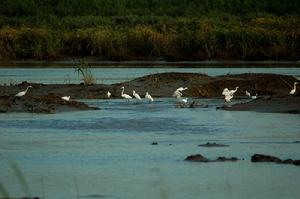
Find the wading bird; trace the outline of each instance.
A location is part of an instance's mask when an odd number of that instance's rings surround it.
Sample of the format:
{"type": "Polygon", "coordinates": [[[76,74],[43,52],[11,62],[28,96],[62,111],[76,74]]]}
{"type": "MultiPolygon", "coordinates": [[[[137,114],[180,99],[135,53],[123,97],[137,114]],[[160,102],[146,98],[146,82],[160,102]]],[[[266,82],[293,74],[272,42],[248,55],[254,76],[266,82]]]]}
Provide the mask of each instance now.
{"type": "Polygon", "coordinates": [[[251,99],[257,99],[258,94],[256,92],[256,95],[251,96],[251,99]]]}
{"type": "Polygon", "coordinates": [[[149,103],[153,102],[154,100],[151,95],[147,92],[146,91],[145,98],[149,100],[149,103]]]}
{"type": "Polygon", "coordinates": [[[69,101],[70,100],[70,96],[64,96],[60,98],[64,100],[66,101],[69,101]]]}
{"type": "Polygon", "coordinates": [[[251,97],[250,91],[249,93],[247,90],[245,92],[246,96],[251,97]]]}
{"type": "Polygon", "coordinates": [[[134,91],[136,90],[133,90],[133,95],[137,100],[141,100],[141,98],[139,94],[134,91]]]}
{"type": "Polygon", "coordinates": [[[236,90],[229,90],[230,94],[233,95],[236,93],[239,87],[238,86],[234,89],[236,90]]]}
{"type": "Polygon", "coordinates": [[[185,98],[180,101],[183,102],[185,105],[188,101],[188,98],[185,98]]]}
{"type": "Polygon", "coordinates": [[[121,97],[125,99],[129,102],[129,99],[133,99],[132,98],[130,95],[126,94],[124,94],[124,87],[125,86],[121,87],[122,91],[121,93],[121,97]]]}
{"type": "Polygon", "coordinates": [[[172,96],[177,98],[181,98],[183,94],[181,92],[188,89],[188,87],[179,87],[179,88],[175,90],[172,96]]]}
{"type": "Polygon", "coordinates": [[[25,91],[22,91],[16,94],[15,96],[20,97],[24,96],[27,92],[29,88],[32,88],[32,86],[28,86],[25,91]]]}
{"type": "Polygon", "coordinates": [[[296,86],[298,83],[299,82],[294,82],[294,87],[290,92],[291,95],[294,95],[296,92],[296,86]]]}
{"type": "Polygon", "coordinates": [[[111,94],[108,90],[107,92],[107,98],[110,98],[111,96],[111,94]]]}
{"type": "Polygon", "coordinates": [[[233,97],[233,95],[228,94],[224,96],[226,97],[224,98],[226,103],[227,101],[228,103],[232,101],[231,100],[233,97]]]}

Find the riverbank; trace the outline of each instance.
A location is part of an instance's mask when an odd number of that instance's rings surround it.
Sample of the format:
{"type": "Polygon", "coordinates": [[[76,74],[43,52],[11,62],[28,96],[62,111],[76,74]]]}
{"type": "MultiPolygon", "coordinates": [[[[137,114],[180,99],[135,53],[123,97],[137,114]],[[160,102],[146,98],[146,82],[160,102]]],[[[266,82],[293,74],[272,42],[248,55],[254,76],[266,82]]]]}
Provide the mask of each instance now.
{"type": "Polygon", "coordinates": [[[110,61],[98,60],[92,57],[75,57],[73,58],[66,58],[62,60],[51,61],[29,60],[18,60],[4,61],[0,61],[0,68],[58,68],[72,68],[83,60],[94,68],[158,68],[183,68],[187,67],[192,68],[209,68],[213,67],[220,68],[239,68],[248,67],[254,68],[263,67],[267,68],[286,67],[284,68],[293,67],[300,67],[300,61],[253,61],[231,60],[191,61],[175,61],[173,62],[160,59],[145,60],[125,61],[110,61]]]}

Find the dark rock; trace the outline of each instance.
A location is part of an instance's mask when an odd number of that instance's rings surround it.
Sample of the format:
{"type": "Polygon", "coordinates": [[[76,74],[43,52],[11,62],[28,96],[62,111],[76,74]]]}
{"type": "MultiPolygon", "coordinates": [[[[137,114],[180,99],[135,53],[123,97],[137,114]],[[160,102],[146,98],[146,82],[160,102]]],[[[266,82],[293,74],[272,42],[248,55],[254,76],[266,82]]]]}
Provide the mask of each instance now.
{"type": "Polygon", "coordinates": [[[238,161],[239,159],[235,157],[228,158],[224,157],[219,157],[214,161],[218,161],[216,162],[220,161],[221,162],[228,161],[238,161]]]}
{"type": "Polygon", "coordinates": [[[185,158],[186,161],[203,162],[209,162],[209,160],[205,157],[200,154],[194,154],[196,155],[191,155],[185,158]]]}
{"type": "Polygon", "coordinates": [[[251,161],[254,162],[270,162],[281,163],[282,161],[282,160],[274,156],[265,155],[261,154],[255,154],[251,157],[251,161]]]}
{"type": "Polygon", "coordinates": [[[293,163],[295,165],[300,166],[300,160],[294,160],[293,163]]]}
{"type": "Polygon", "coordinates": [[[282,163],[285,164],[293,164],[294,161],[291,159],[285,159],[287,160],[283,160],[282,163]]]}
{"type": "Polygon", "coordinates": [[[200,144],[197,146],[202,147],[228,147],[229,145],[220,144],[207,142],[206,144],[200,144]]]}
{"type": "Polygon", "coordinates": [[[158,145],[158,143],[156,142],[152,142],[151,146],[152,145],[158,145]]]}

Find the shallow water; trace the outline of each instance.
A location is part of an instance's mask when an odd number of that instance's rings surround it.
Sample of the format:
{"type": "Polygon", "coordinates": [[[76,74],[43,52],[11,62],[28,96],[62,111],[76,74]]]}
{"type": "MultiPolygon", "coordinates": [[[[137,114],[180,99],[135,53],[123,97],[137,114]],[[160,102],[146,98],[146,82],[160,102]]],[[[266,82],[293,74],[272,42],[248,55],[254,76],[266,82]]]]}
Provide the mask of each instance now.
{"type": "MultiPolygon", "coordinates": [[[[185,108],[176,108],[176,102],[170,98],[162,98],[149,105],[146,101],[138,104],[134,101],[128,103],[122,100],[82,100],[91,105],[100,107],[102,110],[59,113],[51,115],[43,114],[16,113],[0,114],[0,181],[6,188],[12,197],[23,197],[24,193],[17,177],[8,163],[12,160],[18,164],[27,180],[32,195],[50,199],[99,198],[116,198],[121,199],[144,198],[182,199],[207,198],[298,198],[300,194],[300,167],[267,163],[250,163],[251,156],[255,153],[274,155],[282,159],[300,159],[300,144],[294,141],[300,141],[300,115],[247,112],[230,112],[215,109],[224,101],[213,99],[200,99],[201,103],[208,104],[208,108],[189,109],[185,108]],[[243,159],[237,162],[215,163],[193,163],[184,161],[185,156],[200,153],[210,159],[215,159],[219,156],[236,157],[243,159]],[[229,147],[206,148],[197,146],[207,142],[215,142],[229,145],[229,147]],[[150,145],[156,141],[159,145],[150,145]]],[[[205,73],[212,76],[248,72],[288,74],[300,77],[299,68],[154,68],[124,69],[98,68],[93,70],[98,83],[115,83],[141,76],[161,72],[196,72],[205,73]]],[[[47,83],[76,83],[80,81],[73,69],[9,69],[0,69],[0,84],[19,83],[23,81],[47,83]]]]}
{"type": "Polygon", "coordinates": [[[117,198],[121,199],[144,198],[173,198],[177,199],[216,198],[298,198],[300,194],[299,186],[300,182],[300,167],[289,165],[281,165],[269,163],[250,163],[251,156],[255,153],[263,153],[277,156],[283,159],[300,159],[300,143],[293,143],[300,140],[300,115],[245,112],[229,112],[215,109],[224,101],[212,99],[201,100],[201,103],[208,104],[208,108],[189,109],[185,108],[176,108],[174,100],[170,98],[157,99],[152,105],[144,101],[140,103],[132,102],[128,103],[122,100],[84,100],[89,104],[101,107],[101,110],[95,111],[68,112],[51,115],[35,114],[0,114],[0,180],[11,194],[16,197],[24,196],[12,169],[8,166],[10,160],[16,161],[26,177],[32,195],[47,198],[67,199],[76,198],[117,198]],[[184,159],[187,155],[199,153],[211,159],[215,159],[219,156],[234,156],[244,159],[237,162],[215,163],[197,163],[185,162],[184,159]],[[229,145],[229,147],[206,148],[197,146],[207,142],[215,142],[229,145]],[[150,145],[156,141],[159,145],[150,145]]]}
{"type": "MultiPolygon", "coordinates": [[[[293,75],[300,80],[300,68],[282,68],[93,68],[92,73],[96,79],[97,83],[102,83],[106,84],[117,83],[133,79],[134,78],[146,75],[151,74],[166,72],[193,72],[206,74],[212,76],[223,75],[228,74],[251,73],[272,73],[289,75],[293,75]]],[[[77,73],[73,68],[5,68],[0,68],[0,84],[16,84],[20,83],[24,81],[31,82],[45,83],[49,84],[60,83],[80,83],[80,78],[77,73]]]]}

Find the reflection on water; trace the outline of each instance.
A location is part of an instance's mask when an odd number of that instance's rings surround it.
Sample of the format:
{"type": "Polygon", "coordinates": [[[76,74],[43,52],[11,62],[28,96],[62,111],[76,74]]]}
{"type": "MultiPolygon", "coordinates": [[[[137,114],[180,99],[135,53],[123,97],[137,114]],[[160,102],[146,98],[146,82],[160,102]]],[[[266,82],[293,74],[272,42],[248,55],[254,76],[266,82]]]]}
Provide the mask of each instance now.
{"type": "Polygon", "coordinates": [[[50,115],[38,114],[0,114],[0,180],[14,197],[23,197],[22,190],[8,165],[9,159],[18,162],[30,186],[31,192],[35,195],[46,198],[70,199],[75,198],[118,198],[122,199],[143,198],[173,198],[177,199],[216,198],[299,198],[300,168],[292,165],[281,165],[264,163],[258,164],[249,162],[252,154],[257,153],[263,153],[277,156],[283,159],[300,159],[299,140],[300,119],[298,115],[245,112],[228,112],[220,110],[216,110],[216,106],[223,104],[222,100],[201,100],[201,103],[208,104],[208,108],[189,109],[185,108],[175,108],[174,99],[164,98],[150,104],[143,102],[139,104],[132,102],[128,103],[122,100],[85,100],[91,105],[101,107],[101,110],[62,113],[50,115]],[[219,156],[234,156],[245,159],[235,163],[192,163],[183,161],[186,155],[200,153],[211,159],[215,159],[219,156]],[[229,145],[229,147],[206,148],[197,146],[207,142],[215,142],[229,145]],[[159,145],[150,145],[156,141],[159,145]]]}

